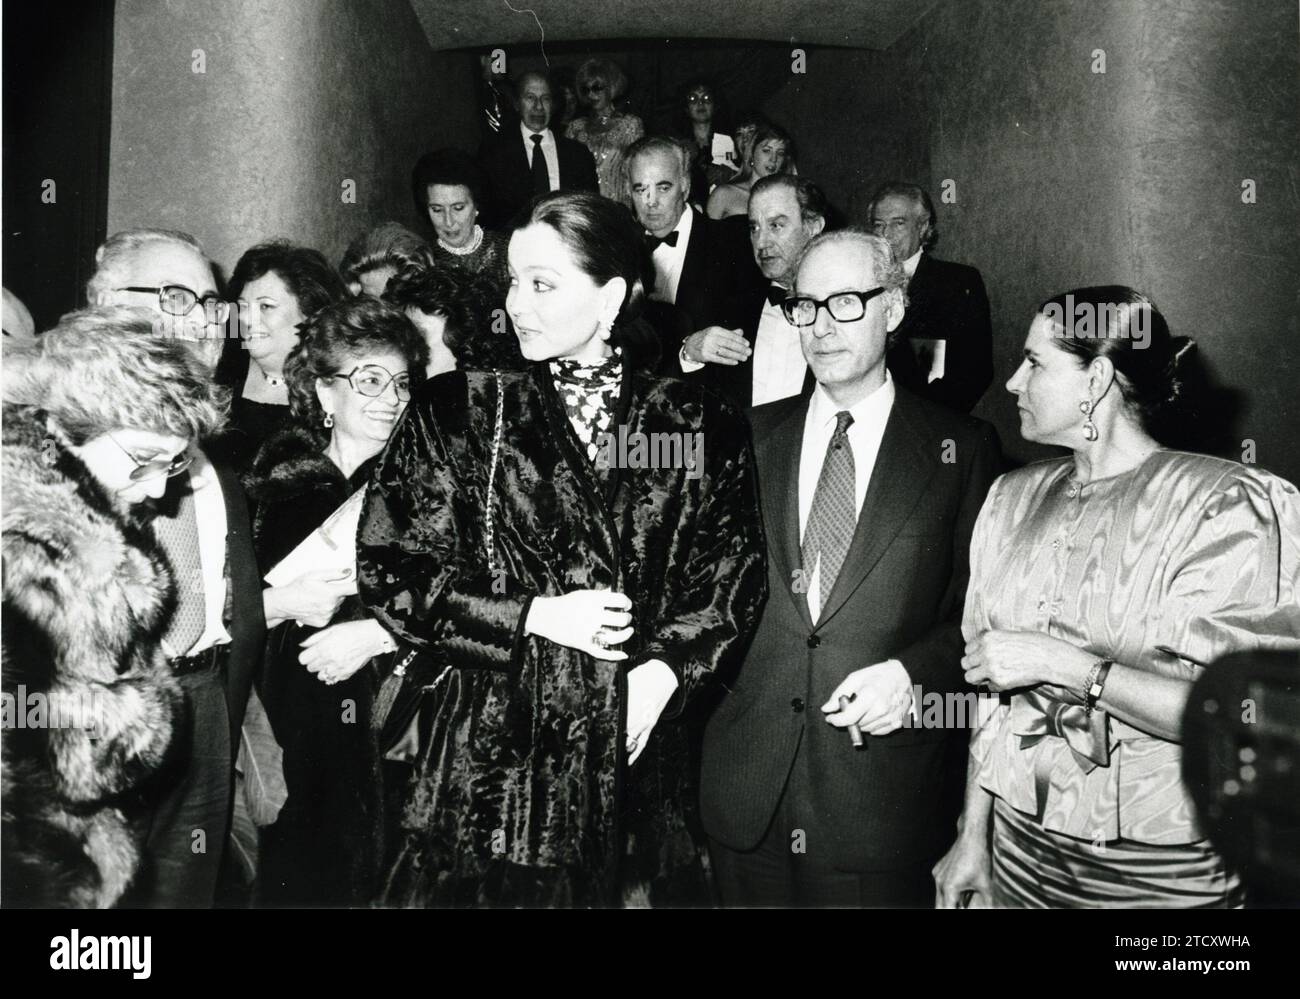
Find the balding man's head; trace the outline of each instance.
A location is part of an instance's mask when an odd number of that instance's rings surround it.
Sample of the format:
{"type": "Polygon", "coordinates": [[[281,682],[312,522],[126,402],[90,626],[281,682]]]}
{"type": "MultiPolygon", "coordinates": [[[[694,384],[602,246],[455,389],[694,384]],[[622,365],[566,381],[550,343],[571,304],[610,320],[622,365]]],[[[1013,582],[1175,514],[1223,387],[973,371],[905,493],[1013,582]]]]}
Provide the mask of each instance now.
{"type": "Polygon", "coordinates": [[[519,76],[516,86],[516,107],[522,122],[531,132],[542,132],[549,126],[554,102],[552,85],[548,75],[538,71],[527,71],[519,76]]]}
{"type": "Polygon", "coordinates": [[[96,252],[97,269],[87,285],[87,297],[92,305],[122,305],[152,312],[159,335],[167,335],[186,341],[205,364],[214,371],[222,349],[225,325],[219,321],[216,280],[199,243],[187,233],[172,230],[134,229],[113,234],[96,252]]]}

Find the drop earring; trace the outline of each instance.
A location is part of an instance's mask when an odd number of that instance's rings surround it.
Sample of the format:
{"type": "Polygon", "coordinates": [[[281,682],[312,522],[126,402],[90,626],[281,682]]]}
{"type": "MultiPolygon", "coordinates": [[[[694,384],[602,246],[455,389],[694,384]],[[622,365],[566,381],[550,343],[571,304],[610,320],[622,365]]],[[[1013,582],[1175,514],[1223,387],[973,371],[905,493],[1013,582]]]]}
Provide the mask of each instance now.
{"type": "Polygon", "coordinates": [[[334,427],[334,417],[332,413],[326,413],[323,422],[323,426],[327,429],[334,427]]]}
{"type": "Polygon", "coordinates": [[[1085,439],[1090,442],[1095,442],[1099,437],[1099,431],[1093,419],[1093,411],[1096,405],[1086,398],[1080,402],[1079,406],[1080,410],[1085,416],[1083,427],[1085,439]]]}

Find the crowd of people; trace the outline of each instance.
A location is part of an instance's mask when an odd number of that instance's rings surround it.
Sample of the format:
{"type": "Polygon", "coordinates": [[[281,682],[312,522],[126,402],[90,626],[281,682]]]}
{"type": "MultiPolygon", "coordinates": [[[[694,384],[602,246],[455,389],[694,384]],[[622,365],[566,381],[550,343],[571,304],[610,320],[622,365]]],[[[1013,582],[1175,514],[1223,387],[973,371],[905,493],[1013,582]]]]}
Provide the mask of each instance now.
{"type": "Polygon", "coordinates": [[[4,727],[3,905],[10,906],[1238,906],[1245,890],[1202,831],[1180,777],[1180,720],[1193,680],[1231,651],[1300,648],[1300,506],[1294,485],[1262,469],[1171,447],[1195,353],[1144,294],[1123,286],[1081,287],[1045,299],[1027,324],[1022,363],[1008,383],[1025,440],[1062,447],[1064,456],[1006,472],[993,426],[970,414],[993,382],[991,310],[978,269],[936,258],[937,213],[925,189],[901,180],[875,191],[860,226],[836,227],[823,189],[795,167],[794,140],[775,123],[753,119],[716,144],[718,90],[703,80],[685,87],[681,135],[649,134],[620,104],[627,78],[612,61],[579,66],[564,135],[551,128],[558,92],[546,73],[523,73],[480,150],[435,149],[414,165],[411,193],[428,237],[389,221],[358,234],[335,268],[318,250],[274,240],[247,249],[223,292],[199,242],[182,231],[137,228],[112,235],[98,251],[85,307],[6,345],[4,385],[4,695],[45,722],[4,727]],[[956,694],[989,706],[962,721],[930,709],[956,694]],[[1073,335],[1080,307],[1097,319],[1091,335],[1073,335]]]}

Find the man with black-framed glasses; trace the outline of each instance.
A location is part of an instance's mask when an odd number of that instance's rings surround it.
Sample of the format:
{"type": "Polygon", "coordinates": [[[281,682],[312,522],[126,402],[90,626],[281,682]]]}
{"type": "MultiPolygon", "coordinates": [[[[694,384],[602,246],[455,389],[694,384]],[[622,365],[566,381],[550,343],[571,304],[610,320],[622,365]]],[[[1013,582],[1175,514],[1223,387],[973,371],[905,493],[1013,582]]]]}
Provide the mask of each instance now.
{"type": "Polygon", "coordinates": [[[994,428],[896,387],[885,365],[890,338],[904,317],[904,275],[886,240],[854,229],[815,237],[804,250],[781,309],[817,382],[813,390],[750,410],[767,544],[770,597],[734,685],[705,728],[700,805],[724,905],[928,907],[935,899],[930,867],[954,839],[965,753],[964,732],[943,719],[930,729],[909,721],[917,695],[963,691],[961,620],[973,525],[1000,460],[994,428]]]}
{"type": "MultiPolygon", "coordinates": [[[[169,477],[166,493],[158,504],[151,524],[169,562],[178,599],[162,643],[186,696],[192,721],[186,732],[187,743],[174,749],[170,771],[159,781],[139,876],[122,904],[143,907],[208,907],[213,906],[230,824],[235,760],[246,705],[265,636],[262,587],[251,543],[246,496],[235,475],[214,465],[197,442],[182,457],[165,463],[128,451],[139,478],[169,477]]],[[[121,304],[151,315],[156,334],[183,340],[213,373],[221,354],[230,307],[219,295],[213,271],[199,243],[189,234],[173,230],[135,229],[113,234],[96,253],[97,270],[86,286],[93,305],[121,304]]]]}

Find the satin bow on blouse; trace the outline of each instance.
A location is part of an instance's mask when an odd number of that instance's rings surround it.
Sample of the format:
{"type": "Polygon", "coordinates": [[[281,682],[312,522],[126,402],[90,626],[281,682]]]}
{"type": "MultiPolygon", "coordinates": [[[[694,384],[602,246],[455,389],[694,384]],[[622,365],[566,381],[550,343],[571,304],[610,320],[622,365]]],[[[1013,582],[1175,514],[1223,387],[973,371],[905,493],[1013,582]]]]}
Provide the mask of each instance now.
{"type": "MultiPolygon", "coordinates": [[[[1097,767],[1108,767],[1110,763],[1110,736],[1109,715],[1100,709],[1089,713],[1083,704],[1068,702],[1054,697],[1045,687],[1036,687],[1013,699],[1010,720],[1011,730],[1018,738],[1021,751],[1030,750],[1047,737],[1064,738],[1079,769],[1085,774],[1090,773],[1097,767]]],[[[1035,814],[1041,817],[1046,806],[1051,774],[1051,754],[1042,754],[1035,768],[1035,814]]]]}

